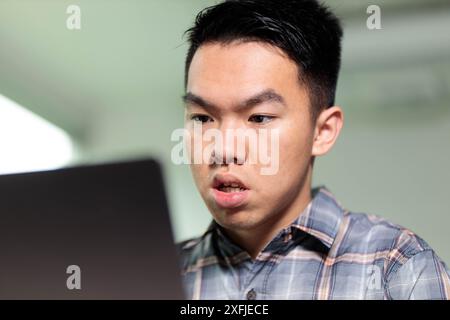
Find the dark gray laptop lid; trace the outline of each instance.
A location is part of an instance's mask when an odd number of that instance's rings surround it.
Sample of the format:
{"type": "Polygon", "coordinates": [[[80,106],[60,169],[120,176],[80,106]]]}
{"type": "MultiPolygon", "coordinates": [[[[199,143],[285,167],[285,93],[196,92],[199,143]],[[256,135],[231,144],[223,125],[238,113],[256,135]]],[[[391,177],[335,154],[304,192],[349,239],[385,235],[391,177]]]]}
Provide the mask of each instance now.
{"type": "Polygon", "coordinates": [[[84,166],[51,171],[0,176],[0,299],[178,299],[183,298],[179,275],[178,262],[173,239],[161,170],[158,164],[151,160],[144,160],[109,164],[84,166]]]}

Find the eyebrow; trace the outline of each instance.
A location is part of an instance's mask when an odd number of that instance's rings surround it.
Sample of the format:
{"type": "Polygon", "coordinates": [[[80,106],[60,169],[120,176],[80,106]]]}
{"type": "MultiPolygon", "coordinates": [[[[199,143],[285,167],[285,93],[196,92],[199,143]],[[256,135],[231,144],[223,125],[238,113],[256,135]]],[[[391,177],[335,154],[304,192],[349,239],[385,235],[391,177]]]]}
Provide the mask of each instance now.
{"type": "MultiPolygon", "coordinates": [[[[269,102],[275,102],[280,104],[286,107],[286,103],[283,97],[274,90],[272,89],[267,89],[255,95],[248,98],[241,103],[238,104],[237,109],[244,109],[254,107],[254,106],[269,102]]],[[[191,104],[208,109],[218,109],[218,107],[212,103],[209,102],[203,98],[191,92],[187,92],[182,98],[185,104],[191,104]]]]}

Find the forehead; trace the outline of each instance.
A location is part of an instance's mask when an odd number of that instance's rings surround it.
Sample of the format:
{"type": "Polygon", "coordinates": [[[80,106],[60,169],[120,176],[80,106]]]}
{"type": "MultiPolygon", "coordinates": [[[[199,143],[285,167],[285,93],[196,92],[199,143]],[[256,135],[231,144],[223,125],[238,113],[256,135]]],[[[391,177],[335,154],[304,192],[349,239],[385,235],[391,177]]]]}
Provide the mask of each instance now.
{"type": "Polygon", "coordinates": [[[298,66],[278,48],[261,42],[233,42],[228,44],[218,43],[209,43],[201,46],[194,55],[188,74],[187,91],[201,95],[206,98],[217,99],[241,99],[257,92],[270,88],[282,93],[289,94],[289,90],[299,90],[298,66]]]}

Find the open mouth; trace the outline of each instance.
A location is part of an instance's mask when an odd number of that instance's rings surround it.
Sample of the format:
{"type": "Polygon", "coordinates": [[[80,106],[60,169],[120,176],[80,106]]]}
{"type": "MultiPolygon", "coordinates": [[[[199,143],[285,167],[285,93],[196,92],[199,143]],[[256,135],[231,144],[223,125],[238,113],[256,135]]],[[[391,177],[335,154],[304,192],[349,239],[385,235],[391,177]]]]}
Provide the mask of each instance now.
{"type": "Polygon", "coordinates": [[[245,184],[237,177],[231,174],[217,174],[214,178],[212,185],[212,196],[217,206],[227,209],[236,208],[246,204],[249,200],[250,194],[250,188],[245,184]]]}
{"type": "Polygon", "coordinates": [[[237,183],[222,183],[215,188],[221,192],[230,193],[242,192],[248,189],[246,188],[241,185],[237,183]]]}
{"type": "Polygon", "coordinates": [[[213,198],[217,206],[227,209],[236,208],[243,205],[248,202],[250,189],[242,182],[236,177],[230,174],[225,175],[216,175],[212,187],[213,192],[212,193],[213,198]]]}

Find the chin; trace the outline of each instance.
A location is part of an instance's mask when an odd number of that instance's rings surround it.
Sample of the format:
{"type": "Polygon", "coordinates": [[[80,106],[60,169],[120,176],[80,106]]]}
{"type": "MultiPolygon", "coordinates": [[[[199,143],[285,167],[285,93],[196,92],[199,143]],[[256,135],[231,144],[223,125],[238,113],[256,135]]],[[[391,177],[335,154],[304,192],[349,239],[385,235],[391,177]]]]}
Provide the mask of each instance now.
{"type": "Polygon", "coordinates": [[[219,225],[226,229],[237,230],[249,230],[253,229],[262,223],[259,219],[255,219],[255,217],[252,217],[252,214],[243,210],[238,210],[234,212],[226,211],[220,211],[219,213],[214,215],[215,219],[219,225]]]}

